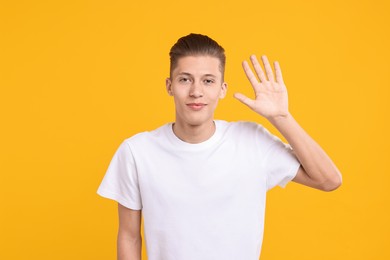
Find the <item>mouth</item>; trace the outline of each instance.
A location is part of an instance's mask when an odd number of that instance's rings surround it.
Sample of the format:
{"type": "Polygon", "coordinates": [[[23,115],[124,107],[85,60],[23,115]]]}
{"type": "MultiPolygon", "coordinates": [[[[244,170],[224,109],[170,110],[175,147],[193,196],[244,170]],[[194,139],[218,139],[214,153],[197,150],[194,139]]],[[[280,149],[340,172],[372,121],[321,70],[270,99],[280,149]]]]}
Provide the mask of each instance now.
{"type": "Polygon", "coordinates": [[[186,104],[190,109],[198,111],[199,110],[200,110],[206,106],[208,104],[202,103],[189,103],[187,104],[186,104]]]}

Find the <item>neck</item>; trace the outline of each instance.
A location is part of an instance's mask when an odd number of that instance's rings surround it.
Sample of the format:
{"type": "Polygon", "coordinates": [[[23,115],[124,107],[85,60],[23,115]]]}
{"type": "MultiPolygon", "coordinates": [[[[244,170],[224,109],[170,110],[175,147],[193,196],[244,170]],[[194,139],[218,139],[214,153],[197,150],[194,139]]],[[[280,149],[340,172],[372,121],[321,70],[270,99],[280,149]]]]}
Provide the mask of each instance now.
{"type": "Polygon", "coordinates": [[[209,123],[200,125],[189,125],[176,122],[173,125],[173,131],[176,136],[180,139],[185,142],[194,144],[203,142],[209,139],[214,133],[216,129],[215,124],[213,120],[212,119],[209,123]]]}

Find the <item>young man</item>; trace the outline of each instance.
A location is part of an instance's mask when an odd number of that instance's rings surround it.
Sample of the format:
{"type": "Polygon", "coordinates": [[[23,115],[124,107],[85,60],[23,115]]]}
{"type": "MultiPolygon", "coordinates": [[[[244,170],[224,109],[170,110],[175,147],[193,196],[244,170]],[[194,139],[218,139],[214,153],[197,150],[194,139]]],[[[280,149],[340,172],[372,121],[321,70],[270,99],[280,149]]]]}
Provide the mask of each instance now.
{"type": "Polygon", "coordinates": [[[117,201],[119,214],[118,259],[141,259],[141,237],[140,233],[141,211],[144,218],[144,230],[148,260],[255,260],[259,258],[262,242],[266,191],[278,185],[283,187],[291,180],[307,186],[326,191],[335,190],[341,183],[341,175],[331,160],[321,148],[298,124],[288,110],[288,99],[279,64],[274,62],[275,76],[266,57],[262,56],[264,72],[255,56],[250,56],[258,80],[246,61],[242,65],[255,93],[255,100],[240,94],[235,94],[236,98],[272,123],[290,144],[285,144],[259,124],[248,122],[228,122],[214,119],[213,115],[219,100],[225,97],[228,85],[224,82],[225,55],[223,48],[207,36],[196,34],[190,34],[178,40],[170,52],[171,65],[170,76],[166,81],[166,88],[169,95],[173,96],[176,112],[175,122],[167,124],[151,132],[144,132],[127,139],[121,144],[113,158],[98,191],[100,195],[117,201]]]}

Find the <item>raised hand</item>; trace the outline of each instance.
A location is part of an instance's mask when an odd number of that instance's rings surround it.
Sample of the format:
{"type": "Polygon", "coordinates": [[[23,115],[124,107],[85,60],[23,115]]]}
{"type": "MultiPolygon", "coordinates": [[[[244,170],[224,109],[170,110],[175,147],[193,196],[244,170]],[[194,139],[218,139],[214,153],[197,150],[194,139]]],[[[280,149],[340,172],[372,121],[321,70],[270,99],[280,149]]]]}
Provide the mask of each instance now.
{"type": "Polygon", "coordinates": [[[242,64],[246,75],[250,82],[255,92],[255,99],[252,99],[240,93],[235,93],[234,97],[239,100],[257,113],[269,120],[275,119],[281,117],[285,117],[289,115],[288,106],[288,99],[287,90],[283,80],[281,70],[278,62],[274,62],[275,74],[275,78],[270,64],[266,56],[261,56],[266,74],[265,75],[255,55],[251,55],[250,59],[252,63],[259,80],[257,79],[249,65],[245,60],[242,64]]]}

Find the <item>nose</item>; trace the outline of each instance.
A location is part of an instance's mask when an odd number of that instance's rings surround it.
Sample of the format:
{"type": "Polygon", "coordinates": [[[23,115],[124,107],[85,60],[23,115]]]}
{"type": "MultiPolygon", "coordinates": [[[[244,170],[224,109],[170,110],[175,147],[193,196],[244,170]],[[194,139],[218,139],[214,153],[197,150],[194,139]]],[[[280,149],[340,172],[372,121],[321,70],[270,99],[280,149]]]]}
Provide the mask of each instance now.
{"type": "Polygon", "coordinates": [[[190,93],[189,93],[191,97],[196,98],[203,97],[203,88],[201,84],[197,82],[194,82],[191,86],[190,93]]]}

